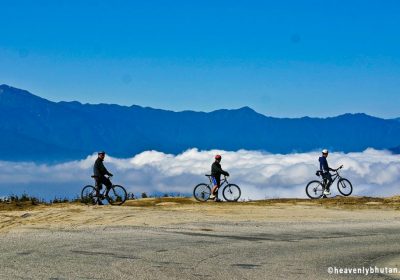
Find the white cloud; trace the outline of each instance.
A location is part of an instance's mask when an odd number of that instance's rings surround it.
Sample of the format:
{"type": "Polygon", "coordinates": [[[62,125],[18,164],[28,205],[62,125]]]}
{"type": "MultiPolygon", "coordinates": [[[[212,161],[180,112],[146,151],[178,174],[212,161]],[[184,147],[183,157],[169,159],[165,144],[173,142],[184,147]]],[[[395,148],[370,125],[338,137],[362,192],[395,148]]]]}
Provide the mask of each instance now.
{"type": "MultiPolygon", "coordinates": [[[[130,191],[136,193],[145,192],[149,193],[156,192],[168,193],[175,192],[190,194],[196,184],[208,181],[204,174],[209,172],[215,154],[219,153],[223,155],[222,167],[231,174],[230,181],[239,185],[242,190],[242,199],[257,199],[275,197],[305,197],[305,186],[308,181],[316,179],[315,172],[318,168],[318,161],[319,153],[315,152],[284,155],[242,150],[236,152],[220,151],[199,151],[195,149],[191,149],[177,156],[154,151],[147,151],[127,159],[121,159],[110,157],[106,158],[105,165],[115,175],[114,182],[125,186],[130,191]]],[[[32,163],[0,162],[0,195],[12,194],[11,186],[17,190],[19,185],[23,185],[26,192],[35,193],[36,186],[46,186],[42,193],[53,196],[61,196],[79,193],[82,186],[91,183],[92,166],[96,156],[92,155],[83,160],[54,165],[36,164],[32,163]]],[[[344,164],[342,175],[352,181],[355,195],[387,196],[399,193],[400,171],[400,157],[389,152],[369,149],[361,153],[331,153],[328,160],[332,168],[344,164]]]]}

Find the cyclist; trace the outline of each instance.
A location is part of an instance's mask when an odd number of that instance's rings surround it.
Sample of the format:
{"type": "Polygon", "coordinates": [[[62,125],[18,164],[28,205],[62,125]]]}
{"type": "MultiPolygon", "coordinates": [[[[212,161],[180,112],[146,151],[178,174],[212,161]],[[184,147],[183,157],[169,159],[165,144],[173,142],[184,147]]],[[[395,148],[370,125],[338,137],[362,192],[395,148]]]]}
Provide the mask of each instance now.
{"type": "MultiPolygon", "coordinates": [[[[105,175],[111,176],[112,178],[113,174],[109,172],[106,168],[103,163],[105,157],[105,153],[106,152],[102,151],[98,153],[98,157],[95,162],[93,168],[93,172],[95,177],[96,183],[96,196],[99,197],[100,195],[100,191],[102,187],[103,183],[107,188],[111,188],[112,184],[109,178],[108,179],[105,175]]],[[[102,203],[100,199],[98,199],[98,200],[99,205],[103,204],[102,203]]]]}
{"type": "Polygon", "coordinates": [[[220,186],[220,179],[221,175],[229,176],[229,173],[223,170],[220,163],[222,159],[221,155],[216,155],[215,158],[215,160],[211,167],[211,176],[214,186],[212,190],[212,195],[211,193],[210,199],[214,199],[219,202],[220,201],[218,198],[218,189],[220,186]]]}
{"type": "Polygon", "coordinates": [[[323,192],[324,197],[326,197],[326,195],[330,195],[330,186],[332,183],[332,176],[330,173],[330,171],[335,171],[339,170],[342,166],[337,169],[333,169],[329,167],[327,160],[327,159],[329,152],[326,148],[322,151],[322,155],[323,156],[319,157],[320,169],[323,179],[327,180],[327,184],[324,190],[324,194],[323,192]]]}

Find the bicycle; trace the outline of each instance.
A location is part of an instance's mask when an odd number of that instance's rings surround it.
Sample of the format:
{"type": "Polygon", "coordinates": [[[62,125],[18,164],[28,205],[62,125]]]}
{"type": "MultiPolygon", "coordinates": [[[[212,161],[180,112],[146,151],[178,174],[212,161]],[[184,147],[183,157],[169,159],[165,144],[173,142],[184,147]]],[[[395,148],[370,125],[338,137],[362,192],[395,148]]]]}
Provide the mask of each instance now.
{"type": "MultiPolygon", "coordinates": [[[[323,197],[324,195],[323,193],[328,184],[328,180],[323,178],[321,181],[315,180],[308,183],[306,187],[306,193],[309,198],[313,199],[317,199],[323,197]]],[[[338,191],[344,196],[348,196],[352,194],[353,188],[351,183],[348,179],[341,177],[338,171],[344,166],[339,167],[332,176],[332,186],[335,181],[335,180],[339,178],[337,185],[338,191]]],[[[316,173],[317,177],[322,176],[322,173],[319,169],[316,173]]]]}
{"type": "Polygon", "coordinates": [[[103,192],[101,192],[102,188],[102,184],[97,184],[97,176],[90,176],[95,179],[95,186],[98,186],[100,188],[98,196],[97,194],[96,187],[89,185],[85,186],[82,190],[81,195],[81,202],[89,205],[90,204],[94,205],[101,201],[105,199],[107,200],[109,204],[114,205],[122,205],[127,199],[127,193],[124,187],[120,185],[113,185],[109,188],[106,187],[103,192]]]}
{"type": "MultiPolygon", "coordinates": [[[[237,202],[241,195],[241,191],[238,185],[229,183],[226,176],[224,176],[224,178],[220,184],[220,186],[217,190],[222,189],[222,193],[225,200],[229,202],[237,202]]],[[[204,175],[209,178],[209,184],[202,183],[197,185],[194,189],[193,194],[196,200],[203,202],[208,201],[211,195],[211,190],[213,186],[213,183],[211,177],[213,176],[206,174],[208,175],[204,175]]]]}

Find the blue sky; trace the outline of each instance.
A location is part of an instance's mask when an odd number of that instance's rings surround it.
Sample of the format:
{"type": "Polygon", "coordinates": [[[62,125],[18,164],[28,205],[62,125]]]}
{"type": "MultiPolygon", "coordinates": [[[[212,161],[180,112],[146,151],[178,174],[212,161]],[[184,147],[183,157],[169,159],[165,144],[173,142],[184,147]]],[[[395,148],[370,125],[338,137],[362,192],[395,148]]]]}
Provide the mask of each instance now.
{"type": "Polygon", "coordinates": [[[400,1],[139,1],[17,1],[0,1],[0,82],[25,89],[51,100],[78,100],[82,102],[131,104],[176,110],[188,109],[209,111],[220,108],[234,108],[249,106],[266,115],[285,117],[314,116],[331,116],[349,112],[362,112],[386,118],[400,117],[400,12],[400,1]]]}

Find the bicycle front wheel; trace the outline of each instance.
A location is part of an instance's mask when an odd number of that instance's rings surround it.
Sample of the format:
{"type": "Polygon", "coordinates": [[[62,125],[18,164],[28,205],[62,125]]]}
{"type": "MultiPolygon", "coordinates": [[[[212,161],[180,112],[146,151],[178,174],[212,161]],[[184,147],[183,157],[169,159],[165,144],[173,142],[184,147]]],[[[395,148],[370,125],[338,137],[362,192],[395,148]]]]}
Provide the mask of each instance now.
{"type": "Polygon", "coordinates": [[[208,200],[211,194],[211,190],[209,186],[208,185],[203,183],[198,185],[194,188],[193,194],[196,200],[201,201],[199,202],[204,202],[208,200]]]}
{"type": "Polygon", "coordinates": [[[234,184],[229,184],[223,188],[223,196],[226,201],[231,202],[237,202],[241,195],[241,192],[240,187],[234,184]]]}
{"type": "Polygon", "coordinates": [[[97,197],[96,196],[96,188],[90,185],[86,185],[82,190],[81,195],[81,202],[86,204],[88,205],[92,205],[96,204],[97,197]]]}
{"type": "Polygon", "coordinates": [[[119,185],[113,185],[108,191],[107,189],[106,197],[107,201],[112,205],[121,205],[126,201],[127,197],[127,193],[124,187],[123,187],[119,185]]]}
{"type": "Polygon", "coordinates": [[[310,181],[306,187],[306,193],[309,198],[313,199],[317,199],[322,197],[323,195],[324,188],[320,181],[310,181]]]}
{"type": "Polygon", "coordinates": [[[337,184],[338,191],[344,196],[348,196],[352,193],[353,189],[352,185],[350,181],[344,178],[340,178],[337,184]]]}

